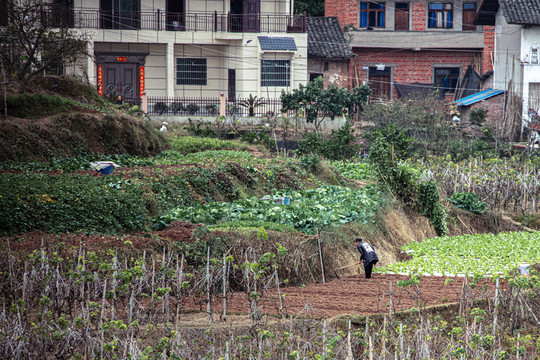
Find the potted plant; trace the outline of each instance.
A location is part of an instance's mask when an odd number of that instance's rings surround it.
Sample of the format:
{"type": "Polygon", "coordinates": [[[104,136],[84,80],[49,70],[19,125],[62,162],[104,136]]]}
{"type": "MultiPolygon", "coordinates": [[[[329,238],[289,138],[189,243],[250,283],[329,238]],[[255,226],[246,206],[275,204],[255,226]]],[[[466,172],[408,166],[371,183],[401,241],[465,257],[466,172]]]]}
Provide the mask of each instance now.
{"type": "Polygon", "coordinates": [[[239,105],[243,107],[248,109],[249,116],[252,117],[254,116],[254,112],[255,108],[265,105],[266,103],[263,98],[259,98],[250,94],[248,98],[247,99],[240,102],[239,105]]]}

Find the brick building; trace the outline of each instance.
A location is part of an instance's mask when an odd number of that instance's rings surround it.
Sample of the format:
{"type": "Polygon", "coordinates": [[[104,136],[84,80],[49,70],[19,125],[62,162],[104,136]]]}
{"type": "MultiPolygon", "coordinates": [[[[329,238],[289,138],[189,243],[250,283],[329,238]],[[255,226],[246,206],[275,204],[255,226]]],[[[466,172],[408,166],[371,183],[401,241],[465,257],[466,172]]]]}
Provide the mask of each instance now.
{"type": "Polygon", "coordinates": [[[341,25],[347,30],[345,37],[349,39],[355,56],[350,73],[350,81],[354,84],[368,80],[376,96],[391,99],[397,97],[396,84],[416,84],[411,86],[435,86],[445,93],[447,99],[460,98],[456,90],[469,65],[480,75],[493,69],[494,27],[473,25],[478,5],[475,0],[452,0],[441,2],[434,1],[402,0],[371,1],[355,0],[325,0],[325,16],[337,16],[341,25]]]}
{"type": "Polygon", "coordinates": [[[330,84],[345,87],[349,87],[349,71],[350,59],[354,56],[348,43],[345,39],[337,17],[309,17],[307,21],[308,45],[308,72],[310,81],[320,76],[323,78],[323,82],[324,88],[330,84]]]}

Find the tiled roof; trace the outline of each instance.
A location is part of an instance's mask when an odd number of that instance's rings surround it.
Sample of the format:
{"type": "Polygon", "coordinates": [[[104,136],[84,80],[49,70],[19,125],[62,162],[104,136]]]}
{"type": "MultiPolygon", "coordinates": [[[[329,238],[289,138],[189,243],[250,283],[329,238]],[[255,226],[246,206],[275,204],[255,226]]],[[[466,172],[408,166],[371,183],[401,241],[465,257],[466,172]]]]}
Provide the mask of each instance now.
{"type": "Polygon", "coordinates": [[[499,4],[502,10],[506,20],[510,24],[535,25],[540,25],[540,0],[499,0],[499,4]]]}
{"type": "Polygon", "coordinates": [[[307,20],[308,46],[308,57],[335,59],[345,59],[353,57],[353,54],[349,45],[345,39],[341,28],[338,21],[337,17],[308,17],[307,20]]]}
{"type": "Polygon", "coordinates": [[[293,37],[277,37],[261,36],[257,36],[260,44],[261,50],[288,51],[296,51],[297,49],[295,41],[293,37]]]}

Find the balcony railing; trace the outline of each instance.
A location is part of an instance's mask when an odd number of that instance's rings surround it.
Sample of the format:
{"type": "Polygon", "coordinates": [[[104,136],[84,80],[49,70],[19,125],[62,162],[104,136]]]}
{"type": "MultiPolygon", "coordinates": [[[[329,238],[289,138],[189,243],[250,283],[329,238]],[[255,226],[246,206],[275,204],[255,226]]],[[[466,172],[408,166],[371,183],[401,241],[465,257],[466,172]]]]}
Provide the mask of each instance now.
{"type": "MultiPolygon", "coordinates": [[[[217,117],[220,113],[220,103],[219,98],[171,97],[148,97],[148,114],[153,115],[180,116],[204,116],[217,117]]],[[[281,113],[282,104],[280,99],[264,99],[260,105],[253,108],[253,116],[258,117],[270,116],[281,113]]],[[[234,115],[239,116],[249,116],[249,109],[239,104],[244,103],[248,100],[240,97],[236,99],[227,99],[225,113],[230,116],[234,115]]]]}
{"type": "Polygon", "coordinates": [[[216,12],[212,13],[171,13],[158,10],[154,11],[130,12],[119,12],[92,10],[73,10],[65,15],[69,19],[58,19],[58,14],[54,17],[60,24],[75,28],[108,29],[168,31],[202,31],[225,32],[247,32],[266,33],[273,32],[306,33],[306,14],[296,15],[256,14],[220,14],[216,12]]]}

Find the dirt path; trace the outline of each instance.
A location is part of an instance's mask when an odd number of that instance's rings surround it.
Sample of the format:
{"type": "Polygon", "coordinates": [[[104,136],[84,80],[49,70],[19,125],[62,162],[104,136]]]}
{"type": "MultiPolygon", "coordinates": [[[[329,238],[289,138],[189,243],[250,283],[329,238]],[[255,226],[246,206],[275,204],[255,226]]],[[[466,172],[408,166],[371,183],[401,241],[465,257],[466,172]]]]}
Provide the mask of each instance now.
{"type": "MultiPolygon", "coordinates": [[[[396,282],[411,279],[407,276],[374,274],[371,279],[366,279],[361,274],[336,279],[325,284],[313,284],[302,287],[291,287],[282,289],[285,312],[289,314],[297,314],[329,318],[346,314],[368,315],[380,313],[388,313],[392,303],[392,311],[399,311],[415,307],[422,303],[428,306],[459,301],[462,294],[463,278],[451,278],[445,282],[447,278],[428,276],[422,278],[419,285],[398,286],[396,282]]],[[[280,307],[279,298],[276,291],[272,290],[264,295],[259,305],[260,311],[264,313],[278,313],[280,307]]],[[[488,295],[493,297],[495,285],[491,279],[480,281],[467,295],[469,299],[473,298],[477,299],[488,295]]],[[[236,293],[231,295],[227,305],[227,311],[250,312],[246,293],[236,293]]],[[[215,299],[214,312],[221,310],[222,299],[215,299]]],[[[207,309],[205,304],[202,309],[207,309]]]]}

